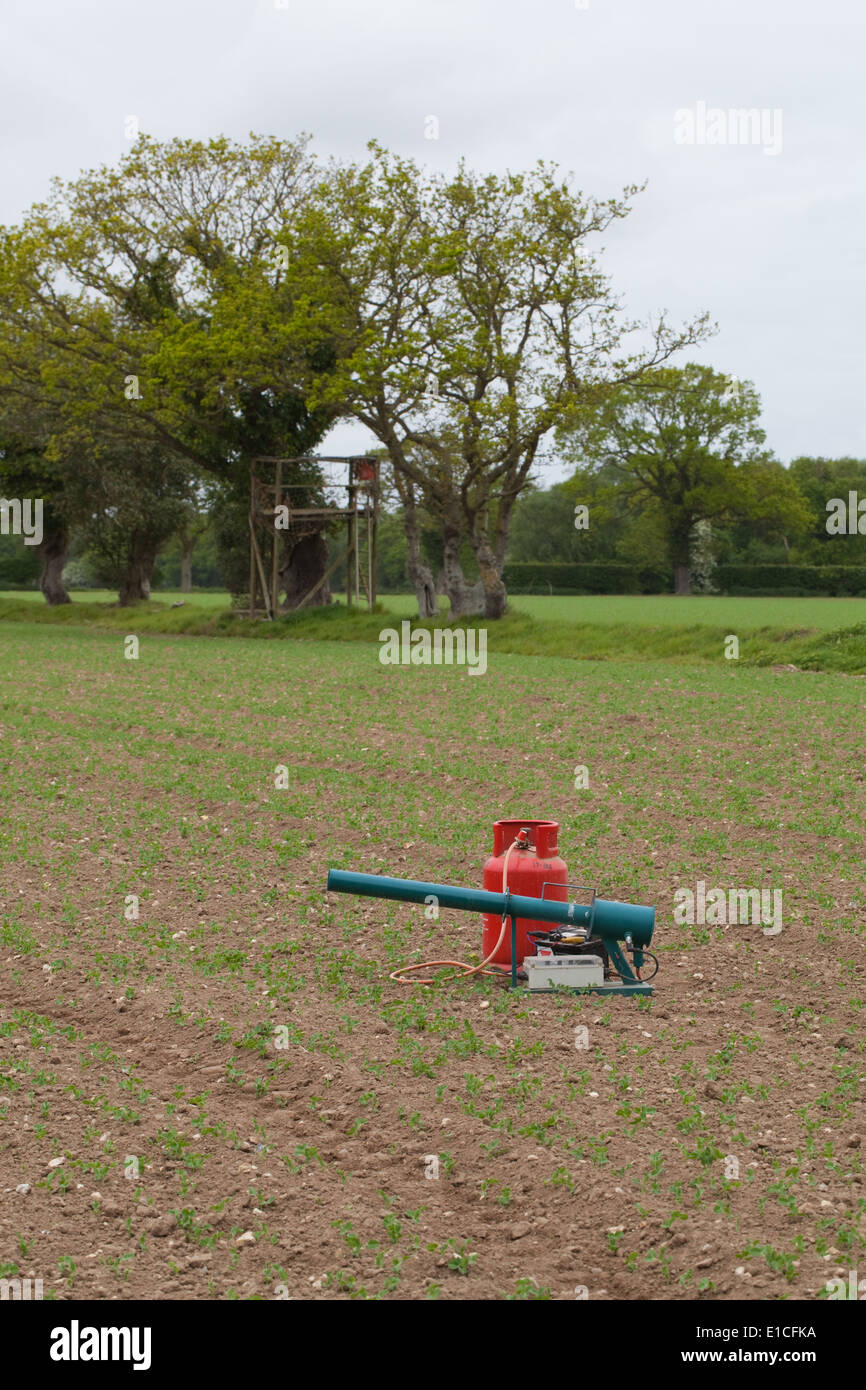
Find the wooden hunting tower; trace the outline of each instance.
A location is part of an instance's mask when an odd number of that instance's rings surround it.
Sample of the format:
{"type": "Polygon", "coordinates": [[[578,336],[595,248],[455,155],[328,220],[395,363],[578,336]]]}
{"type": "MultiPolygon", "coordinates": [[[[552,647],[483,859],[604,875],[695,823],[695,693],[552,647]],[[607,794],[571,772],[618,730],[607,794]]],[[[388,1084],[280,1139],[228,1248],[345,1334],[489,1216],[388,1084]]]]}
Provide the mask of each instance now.
{"type": "Polygon", "coordinates": [[[376,602],[376,552],[379,509],[379,460],[373,457],[304,455],[291,458],[256,456],[251,461],[250,511],[249,515],[250,549],[249,617],[275,618],[280,610],[280,592],[286,588],[285,611],[296,611],[314,601],[342,561],[346,561],[346,603],[350,608],[363,589],[370,609],[376,602]],[[296,548],[306,545],[324,548],[324,534],[338,518],[346,521],[346,545],[337,555],[302,594],[289,587],[285,562],[281,569],[281,540],[290,537],[296,548]],[[287,482],[283,478],[297,476],[298,468],[313,465],[318,471],[317,481],[287,482]],[[314,491],[322,495],[322,504],[308,505],[308,495],[300,505],[293,505],[293,494],[309,494],[314,491]]]}

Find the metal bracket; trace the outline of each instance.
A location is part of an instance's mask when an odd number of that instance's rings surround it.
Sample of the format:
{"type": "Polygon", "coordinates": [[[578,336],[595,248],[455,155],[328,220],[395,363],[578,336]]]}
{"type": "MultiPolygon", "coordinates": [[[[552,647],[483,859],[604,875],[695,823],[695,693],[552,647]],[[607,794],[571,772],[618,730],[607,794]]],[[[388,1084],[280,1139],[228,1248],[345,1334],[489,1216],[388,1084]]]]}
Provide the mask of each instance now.
{"type": "Polygon", "coordinates": [[[545,887],[552,886],[591,893],[591,899],[589,903],[581,906],[587,907],[589,913],[587,927],[587,932],[590,937],[593,931],[595,914],[595,905],[597,897],[596,891],[588,885],[581,885],[573,883],[560,884],[553,881],[545,881],[542,885],[541,899],[545,899],[545,887]]]}
{"type": "Polygon", "coordinates": [[[517,920],[516,915],[508,910],[511,897],[511,889],[505,888],[505,903],[502,915],[503,922],[509,915],[511,920],[511,988],[517,988],[516,942],[517,932],[516,926],[517,920]]]}
{"type": "Polygon", "coordinates": [[[590,892],[594,901],[597,893],[588,885],[581,885],[573,883],[560,883],[556,881],[545,881],[542,885],[542,890],[541,899],[545,898],[545,890],[547,886],[554,886],[561,888],[575,889],[576,890],[590,892]]]}

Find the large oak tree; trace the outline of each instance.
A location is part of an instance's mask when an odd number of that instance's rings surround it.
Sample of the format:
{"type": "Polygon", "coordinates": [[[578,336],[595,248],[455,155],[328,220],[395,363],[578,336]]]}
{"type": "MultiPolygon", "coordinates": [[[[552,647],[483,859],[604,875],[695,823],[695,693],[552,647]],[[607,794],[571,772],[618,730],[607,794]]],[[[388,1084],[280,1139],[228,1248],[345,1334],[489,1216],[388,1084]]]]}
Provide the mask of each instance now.
{"type": "MultiPolygon", "coordinates": [[[[153,450],[162,450],[165,468],[176,470],[185,460],[191,497],[203,470],[220,479],[223,489],[244,506],[251,455],[300,455],[315,446],[333,417],[333,410],[308,411],[300,388],[298,370],[280,340],[279,327],[290,311],[276,237],[295,216],[309,189],[313,167],[305,138],[294,142],[252,136],[248,142],[175,140],[162,144],[143,135],[119,166],[92,171],[67,184],[55,183],[48,200],[0,238],[0,388],[22,411],[48,422],[48,447],[54,469],[90,484],[94,505],[131,516],[130,497],[104,494],[106,458],[124,461],[129,487],[144,494],[150,479],[165,483],[153,450]]],[[[138,547],[138,564],[149,565],[158,527],[138,547]]],[[[137,514],[141,523],[163,511],[142,506],[137,514]]]]}
{"type": "Polygon", "coordinates": [[[331,168],[286,236],[296,341],[308,354],[329,346],[337,363],[308,381],[311,401],[349,412],[369,428],[386,449],[404,505],[411,571],[422,614],[429,611],[430,576],[421,562],[415,519],[419,501],[443,529],[447,588],[455,613],[478,607],[488,618],[501,616],[507,600],[502,574],[514,503],[528,484],[546,440],[564,420],[598,402],[620,383],[632,381],[708,331],[705,317],[677,331],[662,317],[642,326],[628,321],[586,245],[629,213],[634,187],[607,201],[587,198],[573,190],[554,167],[540,164],[526,174],[477,175],[461,165],[452,177],[430,173],[373,145],[367,164],[331,168]],[[463,582],[457,555],[464,535],[473,548],[482,582],[476,595],[463,582]],[[644,337],[629,349],[639,328],[644,337]]]}
{"type": "Polygon", "coordinates": [[[650,509],[662,528],[668,563],[673,567],[675,592],[687,596],[691,587],[691,553],[697,527],[703,522],[755,521],[780,531],[804,529],[809,523],[809,510],[793,478],[765,447],[765,434],[759,424],[760,400],[751,382],[739,382],[706,366],[691,364],[684,368],[662,367],[617,390],[594,411],[586,414],[560,437],[564,450],[581,466],[612,471],[619,481],[617,492],[638,512],[650,509]]]}

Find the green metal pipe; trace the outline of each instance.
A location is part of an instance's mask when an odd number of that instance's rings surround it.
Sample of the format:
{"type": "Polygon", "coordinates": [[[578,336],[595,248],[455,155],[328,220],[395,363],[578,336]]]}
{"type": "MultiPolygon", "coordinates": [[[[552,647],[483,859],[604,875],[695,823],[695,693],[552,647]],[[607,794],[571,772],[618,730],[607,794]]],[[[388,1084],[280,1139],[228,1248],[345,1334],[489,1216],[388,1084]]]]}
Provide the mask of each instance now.
{"type": "Polygon", "coordinates": [[[565,925],[586,926],[592,935],[610,940],[624,940],[628,935],[636,947],[647,946],[652,942],[656,908],[597,898],[590,904],[568,903],[507,893],[496,893],[412,880],[331,869],[328,874],[327,890],[408,902],[425,903],[432,899],[441,907],[480,913],[489,913],[565,925]]]}

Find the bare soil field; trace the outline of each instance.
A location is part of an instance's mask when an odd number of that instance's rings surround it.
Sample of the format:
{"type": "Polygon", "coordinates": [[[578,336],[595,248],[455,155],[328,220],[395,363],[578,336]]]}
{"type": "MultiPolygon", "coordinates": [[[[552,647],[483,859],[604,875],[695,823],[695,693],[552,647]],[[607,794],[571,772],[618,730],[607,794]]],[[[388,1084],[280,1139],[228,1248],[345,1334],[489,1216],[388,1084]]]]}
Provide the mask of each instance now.
{"type": "Polygon", "coordinates": [[[143,637],[138,659],[126,660],[121,634],[16,623],[0,632],[0,762],[0,1276],[43,1278],[46,1297],[118,1299],[820,1299],[828,1280],[865,1266],[866,1120],[863,678],[792,671],[495,656],[483,678],[459,669],[382,667],[375,645],[143,637]],[[656,904],[657,993],[651,1000],[514,993],[492,978],[405,988],[387,977],[399,965],[436,956],[478,960],[482,925],[473,916],[325,894],[329,866],[478,886],[497,817],[554,817],[571,878],[609,897],[656,904]],[[675,892],[697,886],[781,891],[782,929],[675,921],[675,892]],[[575,788],[575,766],[588,768],[589,788],[575,788]]]}

